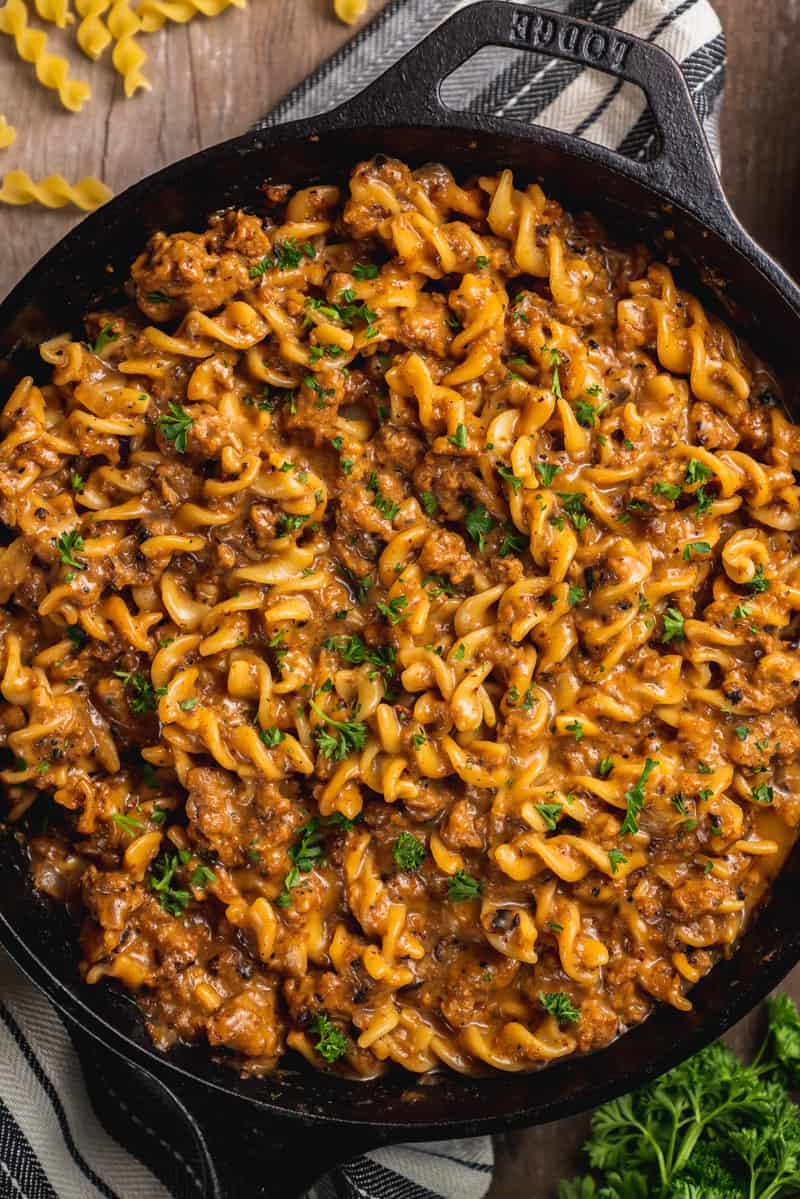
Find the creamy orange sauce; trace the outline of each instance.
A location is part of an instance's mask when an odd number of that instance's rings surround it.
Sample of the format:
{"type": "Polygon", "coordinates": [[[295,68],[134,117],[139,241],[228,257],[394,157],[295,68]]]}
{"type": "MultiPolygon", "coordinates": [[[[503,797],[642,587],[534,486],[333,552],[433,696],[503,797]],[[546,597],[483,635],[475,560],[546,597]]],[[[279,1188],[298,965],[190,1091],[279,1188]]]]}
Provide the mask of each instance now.
{"type": "Polygon", "coordinates": [[[662,1001],[687,1009],[690,986],[732,948],[796,837],[800,594],[800,430],[785,417],[774,374],[641,249],[614,245],[592,217],[568,215],[536,185],[502,175],[456,182],[446,169],[379,159],[356,166],[348,188],[268,189],[268,215],[219,214],[205,233],[157,234],[132,267],[128,308],[87,317],[87,341],[57,338],[41,347],[51,381],[22,380],[2,409],[0,516],[12,535],[0,558],[0,721],[11,816],[26,831],[36,886],[76,907],[86,983],[112,978],[135,991],[156,1044],[203,1038],[249,1072],[269,1069],[291,1048],[321,1067],[369,1078],[392,1061],[412,1070],[523,1070],[607,1043],[662,1001]]]}

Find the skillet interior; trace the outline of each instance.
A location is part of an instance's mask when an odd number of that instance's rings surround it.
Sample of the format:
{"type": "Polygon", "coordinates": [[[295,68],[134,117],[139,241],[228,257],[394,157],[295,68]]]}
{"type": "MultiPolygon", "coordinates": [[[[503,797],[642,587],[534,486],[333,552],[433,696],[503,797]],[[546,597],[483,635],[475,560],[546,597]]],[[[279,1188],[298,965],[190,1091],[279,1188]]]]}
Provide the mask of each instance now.
{"type": "MultiPolygon", "coordinates": [[[[137,185],[106,210],[92,216],[53,250],[0,308],[0,382],[3,394],[35,361],[30,349],[43,338],[79,326],[82,312],[111,298],[125,279],[131,260],[154,229],[202,228],[208,212],[232,204],[264,208],[259,186],[267,178],[296,185],[344,178],[348,167],[374,152],[396,155],[415,165],[441,159],[460,175],[509,167],[530,179],[543,176],[547,190],[571,207],[595,210],[625,239],[661,244],[666,220],[676,236],[665,244],[673,261],[680,254],[679,281],[696,289],[709,277],[729,282],[717,304],[732,309],[735,326],[778,368],[788,367],[800,333],[796,292],[775,267],[748,240],[731,216],[723,234],[709,231],[687,211],[669,209],[641,183],[626,178],[597,152],[557,133],[527,128],[516,138],[487,118],[478,129],[456,118],[445,136],[439,128],[332,128],[317,141],[305,126],[288,126],[267,135],[252,135],[198,155],[137,185]]],[[[731,960],[721,963],[692,991],[694,1010],[686,1015],[664,1007],[608,1048],[588,1057],[567,1059],[539,1073],[472,1080],[452,1075],[425,1086],[399,1071],[370,1084],[347,1084],[297,1064],[264,1080],[240,1080],[234,1072],[210,1060],[206,1049],[180,1048],[163,1059],[151,1049],[134,1003],[110,986],[83,987],[78,978],[74,935],[65,912],[33,897],[22,852],[12,836],[0,840],[0,938],[51,997],[101,1040],[170,1082],[179,1080],[165,1062],[194,1079],[275,1113],[334,1123],[346,1136],[346,1126],[358,1125],[364,1142],[472,1134],[553,1119],[582,1110],[633,1087],[687,1056],[742,1016],[800,957],[800,935],[794,901],[800,879],[800,847],[795,851],[774,888],[769,902],[731,960]]]]}

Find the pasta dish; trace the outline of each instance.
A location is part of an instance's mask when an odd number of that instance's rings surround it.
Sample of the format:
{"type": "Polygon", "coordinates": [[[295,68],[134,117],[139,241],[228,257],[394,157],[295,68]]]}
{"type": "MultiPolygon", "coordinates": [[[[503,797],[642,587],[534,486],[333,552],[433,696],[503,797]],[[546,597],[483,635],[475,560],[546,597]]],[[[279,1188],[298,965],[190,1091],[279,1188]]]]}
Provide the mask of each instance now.
{"type": "Polygon", "coordinates": [[[797,618],[800,607],[800,428],[787,420],[774,374],[643,249],[614,244],[592,216],[575,216],[509,171],[459,182],[440,164],[417,169],[381,156],[356,166],[345,188],[264,186],[264,212],[220,212],[203,232],[156,233],[132,267],[125,310],[91,312],[83,340],[60,335],[40,347],[50,381],[21,380],[3,407],[0,464],[1,733],[9,829],[25,837],[34,887],[80,915],[81,970],[88,985],[111,979],[134,992],[156,1046],[201,1039],[247,1073],[268,1071],[291,1049],[321,1068],[368,1079],[393,1062],[413,1072],[523,1070],[607,1044],[661,1002],[689,1009],[688,990],[732,947],[792,845],[800,811],[797,618]]]}

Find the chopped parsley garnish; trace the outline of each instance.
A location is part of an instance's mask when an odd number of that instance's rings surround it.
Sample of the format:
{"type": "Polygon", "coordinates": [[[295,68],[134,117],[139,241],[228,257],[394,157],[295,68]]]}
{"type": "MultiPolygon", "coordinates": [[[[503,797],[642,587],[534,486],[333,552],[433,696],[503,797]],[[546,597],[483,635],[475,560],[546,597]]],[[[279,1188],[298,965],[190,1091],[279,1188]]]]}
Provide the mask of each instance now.
{"type": "Polygon", "coordinates": [[[193,419],[186,409],[171,400],[168,405],[167,411],[159,417],[157,422],[163,435],[166,440],[172,442],[176,451],[182,453],[186,452],[188,435],[193,423],[193,419]]]}
{"type": "Polygon", "coordinates": [[[455,589],[447,577],[441,574],[435,573],[427,573],[423,579],[423,585],[431,598],[437,598],[443,594],[450,596],[455,594],[455,589]]]}
{"type": "Polygon", "coordinates": [[[498,556],[504,558],[513,553],[517,555],[521,554],[524,550],[527,544],[525,536],[521,533],[511,524],[507,524],[504,528],[503,534],[498,551],[498,556]]]}
{"type": "Polygon", "coordinates": [[[740,741],[746,740],[752,730],[747,725],[737,725],[734,730],[737,737],[740,741]]]}
{"type": "Polygon", "coordinates": [[[711,551],[711,547],[709,543],[704,541],[694,541],[686,544],[682,553],[682,559],[689,562],[693,556],[706,554],[711,551]]]}
{"type": "Polygon", "coordinates": [[[515,475],[511,469],[500,463],[497,468],[497,472],[503,480],[509,483],[515,496],[519,493],[519,491],[523,484],[523,480],[515,475]]]}
{"type": "Polygon", "coordinates": [[[276,526],[276,536],[281,537],[285,536],[300,529],[308,520],[308,515],[293,515],[282,512],[276,526]]]}
{"type": "Polygon", "coordinates": [[[751,579],[744,586],[753,593],[759,593],[766,592],[770,587],[770,582],[766,577],[762,566],[758,564],[751,579]]]}
{"type": "Polygon", "coordinates": [[[614,761],[609,757],[605,757],[599,762],[597,773],[600,778],[605,779],[609,777],[614,767],[614,761]]]}
{"type": "Polygon", "coordinates": [[[494,520],[482,504],[478,504],[466,514],[464,521],[466,529],[471,538],[478,546],[479,552],[483,552],[485,545],[485,537],[494,529],[494,520]]]}
{"type": "Polygon", "coordinates": [[[597,412],[596,406],[587,400],[580,399],[575,404],[575,415],[579,425],[588,428],[593,427],[596,422],[597,412]]]}
{"type": "Polygon", "coordinates": [[[151,867],[147,879],[147,888],[154,893],[163,910],[174,916],[182,916],[191,900],[191,895],[189,891],[177,888],[173,884],[174,876],[179,867],[186,864],[191,856],[188,850],[180,850],[174,853],[163,853],[151,867]]]}
{"type": "Polygon", "coordinates": [[[352,268],[352,272],[353,277],[359,280],[370,280],[376,278],[378,274],[378,267],[373,264],[368,264],[356,263],[352,268]]]}
{"type": "Polygon", "coordinates": [[[612,875],[616,874],[620,864],[627,864],[628,860],[620,850],[612,847],[608,852],[609,865],[612,875]]]}
{"type": "Polygon", "coordinates": [[[265,746],[272,748],[277,747],[285,738],[285,733],[277,727],[273,726],[268,728],[260,728],[258,731],[258,736],[265,746]]]}
{"type": "Polygon", "coordinates": [[[383,496],[381,491],[379,482],[376,474],[373,471],[370,475],[366,485],[368,490],[373,493],[373,505],[379,513],[388,520],[392,520],[396,517],[400,510],[399,505],[383,496]]]}
{"type": "Polygon", "coordinates": [[[133,714],[138,715],[156,710],[156,699],[166,695],[167,690],[165,686],[154,688],[152,683],[145,675],[138,672],[127,672],[118,670],[113,672],[116,677],[122,680],[128,692],[127,696],[129,709],[133,714]]]}
{"type": "Polygon", "coordinates": [[[112,814],[112,819],[116,825],[132,836],[144,830],[146,826],[143,822],[128,814],[116,812],[112,814]]]}
{"type": "Polygon", "coordinates": [[[78,472],[71,472],[70,477],[70,487],[73,492],[78,493],[84,490],[85,484],[84,478],[78,472]]]}
{"type": "Polygon", "coordinates": [[[407,607],[408,601],[406,596],[401,595],[393,598],[386,602],[378,601],[376,604],[377,611],[393,626],[399,623],[407,617],[409,613],[403,610],[407,607]]]}
{"type": "Polygon", "coordinates": [[[563,809],[563,805],[558,803],[540,803],[535,805],[537,811],[543,819],[546,829],[551,831],[556,829],[558,820],[560,817],[563,809]]]}
{"type": "Polygon", "coordinates": [[[591,518],[585,509],[584,504],[585,497],[583,493],[557,493],[565,512],[570,518],[576,530],[580,531],[587,526],[591,518]]]}
{"type": "Polygon", "coordinates": [[[423,509],[428,516],[432,516],[439,506],[439,502],[434,494],[428,490],[424,490],[421,494],[420,498],[423,509]]]}
{"type": "Polygon", "coordinates": [[[153,291],[145,293],[144,297],[147,302],[153,304],[162,304],[170,302],[170,297],[161,291],[153,291]]]}
{"type": "Polygon", "coordinates": [[[684,478],[686,483],[691,485],[704,482],[712,477],[713,473],[712,469],[698,460],[694,459],[690,459],[686,466],[684,478]]]}
{"type": "Polygon", "coordinates": [[[333,1024],[324,1012],[317,1013],[313,1031],[317,1038],[314,1047],[319,1056],[329,1063],[333,1063],[346,1053],[348,1046],[348,1040],[346,1036],[338,1027],[333,1024]]]}
{"type": "Polygon", "coordinates": [[[448,881],[448,898],[456,902],[479,899],[482,889],[479,881],[460,868],[448,881]]]}
{"type": "Polygon", "coordinates": [[[80,650],[87,640],[87,634],[79,624],[68,624],[64,631],[67,638],[72,642],[73,648],[76,652],[80,650]]]}
{"type": "Polygon", "coordinates": [[[213,870],[202,864],[195,868],[190,877],[190,886],[199,890],[203,890],[217,881],[217,877],[213,870]]]}
{"type": "Polygon", "coordinates": [[[364,723],[356,720],[340,721],[330,716],[311,699],[310,706],[320,720],[329,725],[332,731],[318,727],[315,734],[316,744],[323,756],[335,761],[342,761],[350,754],[364,749],[366,743],[367,727],[364,723]]]}
{"type": "Polygon", "coordinates": [[[584,734],[584,730],[582,722],[576,719],[566,724],[565,727],[566,731],[573,733],[576,741],[580,741],[584,734]]]}
{"type": "Polygon", "coordinates": [[[107,345],[119,339],[120,334],[113,331],[113,326],[110,324],[105,324],[100,330],[94,343],[93,350],[95,354],[100,354],[107,345]]]}
{"type": "Polygon", "coordinates": [[[182,711],[192,711],[198,702],[197,697],[190,697],[180,702],[179,706],[182,711]]]}
{"type": "Polygon", "coordinates": [[[467,447],[467,431],[466,426],[462,423],[458,423],[455,434],[448,436],[448,441],[456,447],[462,449],[467,447]]]}
{"type": "Polygon", "coordinates": [[[580,1021],[580,1010],[574,1006],[570,997],[566,992],[539,992],[539,998],[540,1002],[547,1013],[555,1018],[560,1027],[580,1021]]]}
{"type": "Polygon", "coordinates": [[[583,588],[579,586],[570,586],[568,592],[568,606],[571,608],[575,606],[586,598],[586,594],[583,588]]]}
{"type": "Polygon", "coordinates": [[[673,640],[680,640],[684,639],[684,615],[677,609],[669,607],[665,610],[663,621],[663,630],[662,643],[667,644],[673,640]]]}
{"type": "Polygon", "coordinates": [[[765,782],[751,789],[752,796],[758,803],[767,804],[772,803],[774,794],[773,788],[765,782]]]}
{"type": "Polygon", "coordinates": [[[418,869],[425,857],[425,847],[417,838],[407,831],[401,831],[392,849],[392,859],[399,869],[410,871],[418,869]]]}
{"type": "Polygon", "coordinates": [[[554,479],[555,475],[559,473],[562,468],[558,465],[554,464],[537,462],[535,465],[535,469],[544,487],[550,487],[554,479]]]}
{"type": "Polygon", "coordinates": [[[625,797],[627,808],[626,815],[620,829],[620,835],[637,832],[639,827],[638,822],[638,817],[644,805],[645,795],[645,786],[650,775],[659,762],[648,757],[636,783],[626,790],[625,797]]]}
{"type": "Polygon", "coordinates": [[[330,637],[323,642],[324,648],[332,652],[338,653],[345,661],[354,666],[368,663],[374,667],[374,672],[370,672],[370,678],[375,677],[375,673],[382,673],[385,681],[393,675],[396,652],[392,646],[382,646],[375,648],[367,646],[358,634],[348,636],[330,637]]]}
{"type": "Polygon", "coordinates": [[[80,570],[86,569],[86,563],[75,558],[74,554],[84,549],[84,541],[77,529],[62,533],[55,543],[62,563],[80,570]]]}
{"type": "Polygon", "coordinates": [[[653,492],[662,496],[671,501],[677,500],[682,493],[682,489],[679,485],[667,482],[658,482],[653,485],[653,492]]]}
{"type": "Polygon", "coordinates": [[[732,617],[735,619],[745,619],[749,618],[752,612],[752,607],[745,605],[737,604],[732,611],[732,617]]]}
{"type": "Polygon", "coordinates": [[[476,258],[475,263],[476,269],[481,270],[488,268],[489,264],[489,259],[486,255],[481,255],[476,258]]]}
{"type": "Polygon", "coordinates": [[[695,511],[698,516],[703,515],[713,508],[714,496],[706,493],[704,488],[700,487],[694,494],[694,498],[696,503],[696,507],[695,511]]]}
{"type": "Polygon", "coordinates": [[[552,368],[552,376],[551,389],[554,395],[559,399],[563,398],[560,383],[559,368],[564,360],[560,351],[556,348],[543,345],[542,350],[548,366],[552,368]]]}
{"type": "Polygon", "coordinates": [[[322,865],[324,861],[323,834],[319,828],[317,819],[313,817],[298,829],[298,838],[288,852],[293,865],[285,875],[283,889],[276,899],[277,906],[285,908],[291,905],[290,891],[301,882],[301,873],[309,873],[318,865],[322,865]]]}

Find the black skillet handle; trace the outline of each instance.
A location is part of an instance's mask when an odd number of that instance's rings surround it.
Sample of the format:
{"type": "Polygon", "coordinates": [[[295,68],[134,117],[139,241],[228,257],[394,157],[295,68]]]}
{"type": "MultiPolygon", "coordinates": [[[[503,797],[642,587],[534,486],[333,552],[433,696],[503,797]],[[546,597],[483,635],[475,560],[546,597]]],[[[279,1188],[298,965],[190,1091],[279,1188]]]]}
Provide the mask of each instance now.
{"type": "MultiPolygon", "coordinates": [[[[646,184],[699,215],[709,224],[729,212],[714,161],[679,63],[658,46],[618,30],[538,7],[514,5],[503,0],[483,0],[458,11],[359,95],[332,114],[352,125],[423,125],[446,126],[453,121],[453,114],[441,99],[441,85],[448,76],[484,46],[505,46],[563,59],[595,69],[642,87],[662,137],[660,155],[648,163],[631,160],[613,151],[602,151],[618,170],[646,184]]],[[[478,118],[487,128],[518,135],[520,124],[504,117],[478,118]]],[[[576,145],[587,146],[576,136],[576,145]]]]}
{"type": "Polygon", "coordinates": [[[375,1147],[384,1137],[336,1123],[335,1116],[326,1124],[304,1124],[301,1119],[280,1118],[243,1098],[204,1086],[149,1059],[147,1068],[139,1060],[135,1065],[68,1018],[68,1023],[92,1104],[110,1133],[153,1169],[157,1158],[171,1170],[169,1182],[176,1194],[192,1195],[192,1199],[300,1199],[315,1182],[336,1167],[375,1147]]]}

